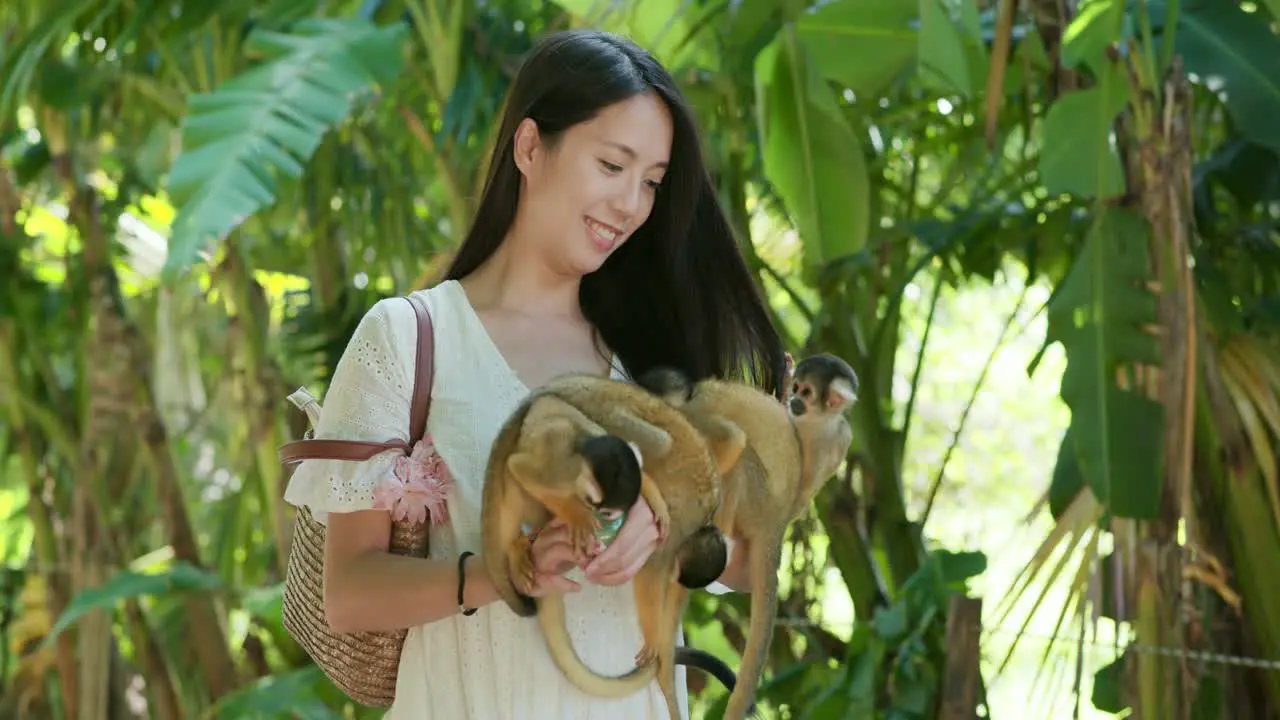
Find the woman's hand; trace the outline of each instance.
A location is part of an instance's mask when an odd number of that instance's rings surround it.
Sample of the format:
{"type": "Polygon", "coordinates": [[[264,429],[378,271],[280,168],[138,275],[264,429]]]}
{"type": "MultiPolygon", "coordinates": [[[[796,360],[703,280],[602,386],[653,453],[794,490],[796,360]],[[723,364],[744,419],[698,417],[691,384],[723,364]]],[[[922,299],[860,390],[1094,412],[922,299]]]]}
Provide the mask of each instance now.
{"type": "Polygon", "coordinates": [[[530,547],[530,553],[534,570],[534,585],[530,593],[533,597],[540,597],[552,592],[576,592],[582,588],[579,584],[563,577],[563,574],[576,565],[574,548],[570,541],[570,534],[562,521],[553,518],[536,536],[530,547]]]}
{"type": "Polygon", "coordinates": [[[659,539],[658,529],[652,509],[641,496],[630,509],[624,522],[613,542],[584,567],[586,578],[595,584],[612,586],[622,584],[631,579],[648,559],[656,547],[659,539]]]}

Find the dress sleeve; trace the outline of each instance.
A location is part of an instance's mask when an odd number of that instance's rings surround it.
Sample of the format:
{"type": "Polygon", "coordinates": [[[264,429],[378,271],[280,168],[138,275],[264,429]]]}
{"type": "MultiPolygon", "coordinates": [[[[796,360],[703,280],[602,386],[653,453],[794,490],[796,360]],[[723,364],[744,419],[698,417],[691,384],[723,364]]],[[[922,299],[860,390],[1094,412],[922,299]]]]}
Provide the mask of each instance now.
{"type": "MultiPolygon", "coordinates": [[[[327,391],[321,401],[322,408],[315,432],[315,438],[369,441],[407,440],[414,379],[417,327],[412,307],[403,298],[388,298],[377,302],[362,318],[335,368],[327,391]]],[[[284,500],[297,507],[308,507],[317,521],[325,523],[328,512],[348,512],[372,509],[376,485],[393,472],[393,464],[400,451],[389,450],[364,461],[313,459],[299,463],[288,483],[284,500]]]]}

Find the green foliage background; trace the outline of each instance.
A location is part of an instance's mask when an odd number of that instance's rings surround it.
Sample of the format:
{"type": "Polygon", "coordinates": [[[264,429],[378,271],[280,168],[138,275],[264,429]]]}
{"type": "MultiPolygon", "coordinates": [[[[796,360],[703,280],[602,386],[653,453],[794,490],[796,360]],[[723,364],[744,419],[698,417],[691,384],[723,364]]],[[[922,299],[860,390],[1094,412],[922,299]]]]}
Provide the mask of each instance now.
{"type": "MultiPolygon", "coordinates": [[[[1280,659],[1280,606],[1271,601],[1280,566],[1280,490],[1275,443],[1280,433],[1280,261],[1279,0],[991,0],[756,0],[537,0],[228,0],[218,4],[146,0],[13,0],[0,9],[0,507],[1,514],[0,717],[377,717],[340,696],[279,625],[279,594],[291,523],[275,448],[304,429],[283,398],[300,384],[320,393],[357,320],[376,299],[430,283],[468,224],[501,99],[522,56],[541,33],[585,24],[627,33],[667,62],[698,112],[721,198],[792,352],[832,351],[850,359],[864,382],[848,462],[794,528],[782,574],[782,614],[761,701],[777,717],[934,718],[945,707],[947,662],[966,664],[945,641],[952,596],[983,597],[982,693],[986,716],[1280,717],[1280,672],[1198,660],[1182,651],[1280,659]]],[[[690,642],[734,661],[748,608],[744,598],[698,596],[686,617],[690,642]]],[[[695,717],[716,717],[724,692],[693,677],[695,717]]]]}

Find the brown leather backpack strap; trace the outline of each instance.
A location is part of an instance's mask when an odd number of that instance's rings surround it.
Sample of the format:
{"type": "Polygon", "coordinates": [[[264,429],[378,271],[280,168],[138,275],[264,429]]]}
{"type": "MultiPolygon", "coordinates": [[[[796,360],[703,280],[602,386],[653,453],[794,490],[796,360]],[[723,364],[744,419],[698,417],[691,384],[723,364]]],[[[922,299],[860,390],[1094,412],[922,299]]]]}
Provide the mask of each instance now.
{"type": "Polygon", "coordinates": [[[360,461],[366,460],[382,452],[393,449],[405,451],[408,447],[405,442],[398,441],[384,442],[329,439],[304,439],[286,443],[279,448],[278,453],[280,460],[286,464],[292,465],[308,459],[326,459],[360,461]]]}
{"type": "Polygon", "coordinates": [[[434,374],[434,336],[432,318],[422,299],[410,293],[406,298],[414,308],[417,317],[418,331],[414,388],[410,419],[410,445],[414,444],[424,436],[431,402],[431,393],[434,374]]]}
{"type": "Polygon", "coordinates": [[[431,389],[434,373],[434,349],[433,326],[429,312],[420,298],[411,295],[406,298],[414,309],[417,320],[418,337],[417,342],[415,376],[410,419],[410,430],[408,442],[397,440],[383,442],[312,438],[297,440],[283,444],[278,450],[279,459],[287,465],[292,465],[308,459],[327,459],[353,461],[363,461],[388,450],[399,450],[406,453],[410,452],[413,445],[425,435],[426,424],[431,398],[431,389]]]}

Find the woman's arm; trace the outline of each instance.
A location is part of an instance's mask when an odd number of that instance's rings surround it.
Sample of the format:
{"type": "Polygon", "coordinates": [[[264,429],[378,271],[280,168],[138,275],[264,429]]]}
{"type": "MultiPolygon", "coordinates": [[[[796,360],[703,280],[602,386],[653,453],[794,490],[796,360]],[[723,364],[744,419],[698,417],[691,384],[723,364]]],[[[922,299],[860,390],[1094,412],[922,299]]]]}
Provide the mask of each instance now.
{"type": "MultiPolygon", "coordinates": [[[[326,617],[332,630],[339,633],[394,630],[430,623],[458,614],[457,595],[458,577],[456,560],[430,560],[387,553],[390,534],[390,515],[381,509],[345,513],[329,513],[326,540],[324,598],[326,617]]],[[[479,556],[473,556],[465,561],[464,604],[470,609],[494,602],[498,596],[479,556]]]]}
{"type": "MultiPolygon", "coordinates": [[[[324,568],[324,606],[332,629],[341,632],[400,629],[426,623],[457,613],[457,557],[434,560],[389,555],[391,516],[385,509],[375,509],[375,489],[395,471],[393,451],[359,462],[321,459],[304,461],[291,476],[285,500],[328,517],[324,568]]],[[[408,440],[410,406],[416,366],[417,325],[412,307],[400,297],[380,300],[362,318],[334,369],[316,428],[315,437],[371,441],[408,440]]],[[[465,602],[471,607],[493,602],[494,592],[477,557],[468,557],[465,602]]]]}
{"type": "MultiPolygon", "coordinates": [[[[431,623],[460,613],[457,600],[457,560],[439,561],[388,554],[390,518],[386,511],[372,510],[329,515],[326,539],[324,600],[327,621],[335,632],[384,631],[431,623]]],[[[532,596],[540,596],[548,592],[571,593],[581,590],[580,585],[561,576],[574,565],[574,550],[568,530],[560,521],[553,521],[538,535],[531,547],[536,575],[532,596]]],[[[477,608],[500,599],[480,556],[468,557],[464,566],[463,604],[468,608],[477,608]]]]}

